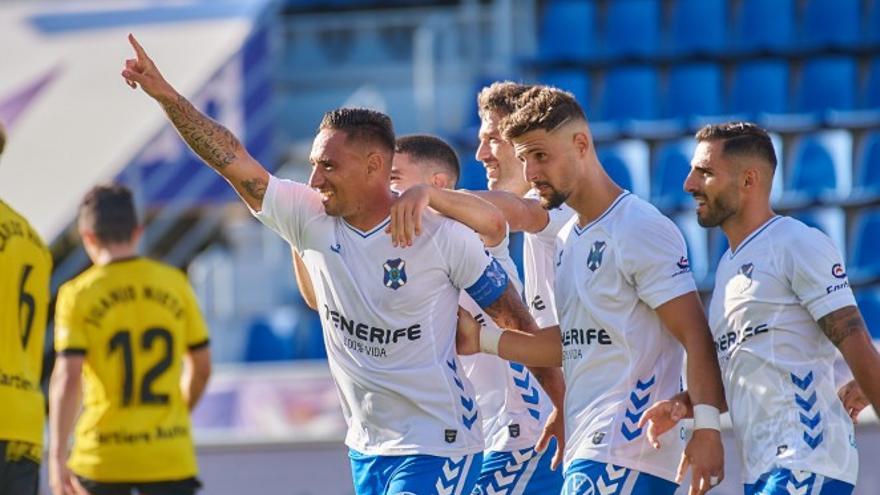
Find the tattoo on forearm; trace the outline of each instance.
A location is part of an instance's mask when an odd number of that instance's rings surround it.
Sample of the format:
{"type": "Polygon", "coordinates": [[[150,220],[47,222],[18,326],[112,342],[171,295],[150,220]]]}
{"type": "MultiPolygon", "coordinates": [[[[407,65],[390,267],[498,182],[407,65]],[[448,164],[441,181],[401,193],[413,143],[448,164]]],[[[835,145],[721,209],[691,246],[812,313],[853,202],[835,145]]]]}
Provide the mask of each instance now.
{"type": "Polygon", "coordinates": [[[836,310],[818,320],[818,324],[826,336],[835,346],[839,346],[841,342],[849,336],[860,331],[866,331],[866,326],[858,309],[856,306],[849,306],[836,310]]]}
{"type": "Polygon", "coordinates": [[[265,194],[267,186],[267,182],[260,178],[255,178],[251,179],[245,180],[240,183],[241,186],[253,199],[262,200],[265,194]]]}
{"type": "Polygon", "coordinates": [[[538,329],[536,324],[512,284],[509,283],[503,294],[493,303],[483,310],[489,315],[498,326],[502,328],[514,329],[530,333],[535,333],[538,329]]]}
{"type": "Polygon", "coordinates": [[[220,172],[235,160],[240,154],[243,147],[238,140],[227,128],[201,113],[183,96],[178,96],[176,100],[164,101],[160,102],[172,123],[189,146],[208,164],[220,172]]]}

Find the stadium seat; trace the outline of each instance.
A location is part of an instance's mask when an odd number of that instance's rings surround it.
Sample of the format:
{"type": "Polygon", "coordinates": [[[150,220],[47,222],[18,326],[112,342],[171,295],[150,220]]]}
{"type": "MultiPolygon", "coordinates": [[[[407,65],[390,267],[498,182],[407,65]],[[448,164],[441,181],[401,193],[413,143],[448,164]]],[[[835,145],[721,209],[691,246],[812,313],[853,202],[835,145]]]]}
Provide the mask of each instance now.
{"type": "Polygon", "coordinates": [[[795,142],[788,161],[792,167],[786,183],[786,198],[798,201],[829,200],[833,201],[845,198],[850,193],[852,176],[851,160],[853,143],[851,133],[838,129],[803,135],[795,142]]]}
{"type": "Polygon", "coordinates": [[[596,55],[596,38],[594,33],[595,19],[595,4],[591,1],[563,0],[550,0],[545,8],[541,25],[539,57],[545,61],[560,61],[583,60],[596,55]]]}
{"type": "Polygon", "coordinates": [[[805,210],[797,210],[792,216],[809,226],[820,230],[829,237],[842,254],[846,252],[845,219],[844,209],[831,207],[832,208],[816,208],[805,210]]]}
{"type": "Polygon", "coordinates": [[[812,59],[805,63],[799,82],[797,92],[797,110],[805,112],[824,112],[830,110],[852,110],[856,104],[857,69],[855,61],[851,58],[842,56],[827,57],[812,59]]]}
{"type": "Polygon", "coordinates": [[[736,13],[734,22],[735,44],[738,49],[748,51],[783,52],[792,47],[794,35],[795,0],[742,0],[736,13]]]}
{"type": "Polygon", "coordinates": [[[856,302],[863,317],[868,330],[872,337],[875,341],[880,340],[880,290],[875,288],[871,289],[861,289],[856,292],[856,302]]]}
{"type": "Polygon", "coordinates": [[[541,82],[573,93],[576,98],[589,116],[591,105],[591,98],[590,83],[587,72],[583,70],[570,69],[547,70],[541,78],[541,82]]]}
{"type": "Polygon", "coordinates": [[[861,0],[807,0],[801,22],[799,35],[802,45],[809,48],[845,48],[854,47],[859,41],[861,18],[861,0]]]}
{"type": "Polygon", "coordinates": [[[700,115],[705,116],[722,114],[722,76],[720,66],[713,64],[691,64],[673,67],[670,72],[667,96],[665,100],[664,116],[672,118],[687,118],[700,115]]]}
{"type": "Polygon", "coordinates": [[[863,39],[864,39],[864,44],[873,46],[880,45],[880,1],[876,0],[872,0],[868,2],[868,11],[866,16],[866,22],[863,39]]]}
{"type": "Polygon", "coordinates": [[[643,57],[655,54],[660,44],[659,27],[661,18],[659,0],[627,0],[621,1],[608,2],[603,40],[605,53],[611,57],[625,57],[632,56],[643,57]]]}
{"type": "Polygon", "coordinates": [[[680,209],[692,203],[692,197],[683,190],[683,184],[690,170],[690,164],[696,143],[691,137],[662,144],[655,152],[655,156],[653,160],[652,201],[660,208],[666,210],[680,209]]]}
{"type": "Polygon", "coordinates": [[[677,0],[674,4],[672,12],[672,21],[670,31],[670,51],[675,54],[711,54],[719,52],[724,46],[726,38],[727,18],[727,0],[677,0]]]}
{"type": "Polygon", "coordinates": [[[855,221],[851,241],[851,255],[847,268],[852,282],[856,283],[880,276],[880,235],[880,209],[874,208],[861,212],[855,221]]]}
{"type": "Polygon", "coordinates": [[[736,67],[733,74],[728,111],[735,114],[745,114],[750,118],[761,113],[783,113],[788,111],[789,85],[789,71],[788,64],[783,60],[747,61],[736,67]]]}
{"type": "Polygon", "coordinates": [[[461,169],[460,178],[458,182],[457,187],[461,189],[476,190],[485,190],[487,186],[486,172],[482,164],[474,158],[475,150],[470,150],[466,155],[460,153],[461,161],[461,169]]]}
{"type": "Polygon", "coordinates": [[[289,360],[294,359],[294,347],[292,339],[290,335],[280,335],[272,326],[269,322],[262,318],[257,318],[249,325],[247,342],[245,350],[245,361],[250,362],[274,361],[289,360]]]}
{"type": "Polygon", "coordinates": [[[658,82],[657,75],[653,68],[648,66],[626,66],[609,69],[606,73],[604,83],[601,90],[599,110],[598,114],[600,119],[611,120],[640,119],[652,119],[657,117],[657,92],[658,82]]]}
{"type": "MultiPolygon", "coordinates": [[[[875,57],[871,62],[869,66],[867,79],[861,97],[861,104],[862,108],[874,110],[880,110],[880,57],[875,57]]],[[[877,9],[880,10],[880,0],[876,1],[878,5],[877,9]]],[[[877,30],[880,30],[880,26],[878,26],[877,30]]],[[[880,22],[880,17],[877,21],[880,22]]]]}
{"type": "Polygon", "coordinates": [[[874,131],[864,136],[856,151],[855,166],[854,168],[856,176],[854,183],[854,188],[853,195],[859,199],[866,200],[880,198],[880,131],[874,131]]]}
{"type": "Polygon", "coordinates": [[[611,144],[600,145],[597,149],[597,154],[600,162],[613,180],[622,187],[631,191],[642,198],[649,199],[650,189],[649,162],[650,151],[647,143],[640,140],[618,140],[611,144]]]}

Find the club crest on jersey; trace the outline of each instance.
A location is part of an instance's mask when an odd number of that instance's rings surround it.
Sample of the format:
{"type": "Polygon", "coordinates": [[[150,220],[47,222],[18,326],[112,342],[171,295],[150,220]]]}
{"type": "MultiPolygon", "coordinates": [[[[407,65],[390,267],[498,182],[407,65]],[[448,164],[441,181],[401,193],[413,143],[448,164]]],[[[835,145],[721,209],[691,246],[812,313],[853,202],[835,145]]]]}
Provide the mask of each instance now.
{"type": "Polygon", "coordinates": [[[591,478],[583,473],[577,472],[566,477],[565,486],[562,493],[579,493],[583,495],[595,495],[596,491],[595,486],[591,478]]]}
{"type": "Polygon", "coordinates": [[[508,427],[510,437],[513,438],[518,438],[520,435],[520,425],[518,424],[510,424],[508,427]]]}
{"type": "Polygon", "coordinates": [[[832,266],[832,267],[831,273],[835,278],[842,279],[846,277],[846,272],[842,265],[843,264],[837,263],[832,266]]]}
{"type": "Polygon", "coordinates": [[[383,266],[384,270],[384,285],[389,288],[396,290],[405,285],[407,281],[407,277],[405,269],[405,261],[399,258],[397,259],[387,260],[383,266]]]}
{"type": "Polygon", "coordinates": [[[597,241],[592,245],[587,261],[587,265],[590,270],[594,272],[600,267],[603,259],[603,255],[607,245],[605,241],[597,241]]]}
{"type": "Polygon", "coordinates": [[[750,280],[752,280],[753,273],[754,269],[754,263],[746,263],[741,266],[738,271],[738,274],[744,276],[750,280]]]}
{"type": "Polygon", "coordinates": [[[445,441],[448,443],[453,443],[456,441],[457,435],[457,430],[453,429],[447,429],[444,431],[445,435],[445,441]]]}

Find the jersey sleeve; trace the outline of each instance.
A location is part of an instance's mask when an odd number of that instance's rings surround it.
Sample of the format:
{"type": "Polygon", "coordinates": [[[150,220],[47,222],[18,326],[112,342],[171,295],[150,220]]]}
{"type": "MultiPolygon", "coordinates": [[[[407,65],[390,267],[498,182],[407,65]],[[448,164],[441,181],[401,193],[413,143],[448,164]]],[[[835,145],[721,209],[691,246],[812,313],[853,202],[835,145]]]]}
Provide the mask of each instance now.
{"type": "Polygon", "coordinates": [[[840,253],[829,238],[817,229],[801,226],[798,232],[789,239],[781,242],[776,245],[781,251],[782,272],[788,275],[792,290],[804,308],[817,320],[840,308],[857,304],[847,278],[846,271],[840,253]]]}
{"type": "Polygon", "coordinates": [[[57,353],[63,355],[86,355],[89,344],[82,320],[78,318],[75,303],[75,289],[66,285],[60,288],[56,304],[55,319],[54,348],[57,353]]]}
{"type": "Polygon", "coordinates": [[[657,212],[655,215],[634,221],[630,218],[631,226],[618,241],[620,245],[617,251],[621,253],[622,260],[621,267],[624,271],[627,280],[635,287],[640,299],[654,309],[679,296],[696,290],[687,255],[687,246],[681,234],[673,222],[657,212]]]}
{"type": "Polygon", "coordinates": [[[454,287],[466,291],[480,307],[484,308],[495,302],[504,291],[508,283],[508,275],[495,258],[489,255],[477,234],[460,223],[449,220],[435,237],[438,248],[449,268],[449,277],[454,287]]]}
{"type": "Polygon", "coordinates": [[[205,347],[209,344],[209,334],[208,329],[203,317],[198,301],[192,288],[184,276],[183,281],[182,290],[185,309],[186,327],[185,333],[186,345],[188,349],[193,350],[205,347]]]}
{"type": "Polygon", "coordinates": [[[259,212],[251,210],[253,215],[261,222],[286,240],[300,252],[305,233],[304,227],[312,219],[324,214],[319,194],[306,185],[289,180],[279,179],[271,174],[262,203],[262,208],[259,212]]]}

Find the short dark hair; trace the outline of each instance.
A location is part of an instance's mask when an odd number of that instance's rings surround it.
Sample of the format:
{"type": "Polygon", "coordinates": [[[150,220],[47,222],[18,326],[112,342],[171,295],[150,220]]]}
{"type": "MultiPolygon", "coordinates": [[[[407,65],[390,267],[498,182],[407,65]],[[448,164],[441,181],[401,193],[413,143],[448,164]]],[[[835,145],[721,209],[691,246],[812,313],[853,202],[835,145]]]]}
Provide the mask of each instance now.
{"type": "Polygon", "coordinates": [[[501,123],[501,131],[504,138],[510,140],[533,130],[542,129],[550,132],[566,122],[579,120],[586,122],[586,117],[583,110],[572,93],[557,88],[546,86],[535,86],[522,93],[518,98],[516,104],[518,108],[514,112],[503,119],[501,123]]]}
{"type": "Polygon", "coordinates": [[[452,180],[453,184],[457,183],[460,173],[460,161],[455,151],[449,144],[439,137],[423,134],[414,134],[398,138],[395,151],[399,153],[410,155],[418,163],[429,162],[440,165],[452,180]]]}
{"type": "Polygon", "coordinates": [[[695,135],[695,139],[699,142],[723,141],[722,153],[727,156],[747,156],[759,158],[769,163],[774,171],[777,164],[777,160],[772,140],[766,130],[753,123],[736,121],[719,124],[708,125],[700,129],[695,135]]]}
{"type": "Polygon", "coordinates": [[[380,145],[391,154],[395,148],[395,135],[391,118],[382,112],[363,108],[340,108],[325,113],[321,121],[318,129],[330,129],[344,131],[349,139],[365,141],[380,145]]]}
{"type": "Polygon", "coordinates": [[[510,81],[493,82],[490,86],[484,87],[477,95],[478,112],[481,118],[485,118],[489,114],[495,112],[501,115],[502,118],[512,113],[516,110],[516,105],[519,97],[526,91],[532,88],[534,85],[527,84],[523,84],[510,81]]]}
{"type": "Polygon", "coordinates": [[[82,226],[94,232],[99,241],[104,244],[112,244],[129,242],[138,224],[134,205],[132,192],[125,186],[117,184],[104,184],[93,187],[85,196],[79,208],[79,220],[82,226]]]}

